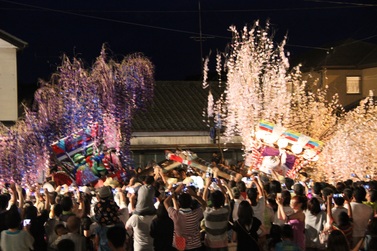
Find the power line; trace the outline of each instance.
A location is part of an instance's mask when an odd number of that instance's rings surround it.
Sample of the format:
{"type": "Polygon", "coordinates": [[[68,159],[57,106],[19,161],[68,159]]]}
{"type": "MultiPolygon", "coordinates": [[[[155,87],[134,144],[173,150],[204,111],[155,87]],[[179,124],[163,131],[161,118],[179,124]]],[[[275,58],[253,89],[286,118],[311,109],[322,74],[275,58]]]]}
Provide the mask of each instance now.
{"type": "MultiPolygon", "coordinates": [[[[361,8],[375,6],[373,7],[377,7],[377,5],[369,4],[358,4],[354,3],[353,6],[336,6],[314,7],[299,7],[291,8],[293,7],[283,8],[272,8],[250,9],[237,9],[215,10],[202,10],[203,13],[229,13],[262,12],[274,12],[297,11],[311,11],[313,10],[340,9],[361,8]]],[[[162,14],[171,13],[193,13],[195,14],[199,11],[195,10],[102,10],[72,9],[67,9],[66,12],[96,13],[146,13],[164,13],[162,14]]],[[[10,1],[4,0],[0,0],[1,2],[5,2],[20,5],[29,6],[33,8],[40,8],[42,9],[32,11],[53,11],[53,9],[18,3],[10,1]]],[[[0,9],[4,10],[23,11],[31,11],[27,8],[0,8],[0,9]]],[[[335,3],[337,2],[314,0],[305,0],[307,1],[318,2],[335,3]]]]}
{"type": "Polygon", "coordinates": [[[350,7],[356,6],[361,7],[377,7],[377,4],[370,4],[362,3],[348,2],[334,1],[318,0],[304,0],[307,2],[313,2],[326,3],[342,5],[351,5],[350,7]]]}
{"type": "MultiPolygon", "coordinates": [[[[227,39],[228,40],[232,38],[229,36],[223,36],[204,33],[200,33],[191,31],[169,28],[159,26],[149,25],[132,22],[123,21],[115,19],[95,16],[85,14],[81,14],[65,10],[54,9],[50,8],[21,3],[19,3],[7,0],[0,0],[0,2],[4,2],[12,4],[26,7],[38,10],[53,12],[70,15],[99,20],[129,25],[142,27],[167,31],[187,34],[204,37],[215,38],[227,39]]],[[[330,49],[328,48],[302,45],[286,44],[286,46],[293,47],[328,51],[330,49]]],[[[238,12],[255,11],[262,11],[260,10],[223,10],[225,12],[240,11],[238,12]]],[[[359,40],[356,41],[361,41],[370,39],[376,37],[377,35],[373,35],[359,40]]],[[[322,0],[305,0],[308,1],[316,1],[320,2],[322,0]]],[[[290,10],[296,9],[298,10],[301,8],[291,8],[290,10]]],[[[198,13],[198,11],[188,11],[193,12],[198,13]]],[[[282,10],[288,10],[286,9],[279,9],[282,10]]],[[[272,8],[267,10],[273,10],[272,8]]],[[[221,12],[222,10],[217,10],[221,12]]],[[[357,42],[355,41],[350,43],[357,42]]]]}

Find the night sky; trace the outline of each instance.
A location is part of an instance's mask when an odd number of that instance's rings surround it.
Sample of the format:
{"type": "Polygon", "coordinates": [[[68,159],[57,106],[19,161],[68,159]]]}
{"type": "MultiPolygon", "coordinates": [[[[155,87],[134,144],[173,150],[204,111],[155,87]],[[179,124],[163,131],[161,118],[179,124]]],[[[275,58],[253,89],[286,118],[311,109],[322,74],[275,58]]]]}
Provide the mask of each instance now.
{"type": "MultiPolygon", "coordinates": [[[[0,28],[28,43],[28,47],[18,54],[19,86],[37,86],[38,78],[48,80],[51,74],[55,72],[61,61],[61,57],[64,53],[71,57],[81,58],[89,67],[98,55],[104,42],[112,52],[114,57],[120,57],[140,51],[155,64],[156,80],[175,80],[200,79],[201,73],[201,55],[200,44],[195,37],[199,37],[199,0],[139,0],[135,1],[115,0],[63,0],[0,0],[0,28]]],[[[292,60],[315,48],[324,48],[335,42],[351,38],[377,43],[377,3],[373,1],[345,1],[251,0],[200,0],[201,10],[202,32],[204,37],[211,37],[202,42],[202,55],[207,56],[212,50],[212,61],[217,50],[224,51],[231,38],[231,34],[228,30],[229,25],[235,25],[240,29],[246,24],[252,24],[259,18],[263,24],[268,18],[276,35],[275,42],[280,42],[283,36],[288,32],[288,44],[286,48],[290,53],[292,60]]]]}

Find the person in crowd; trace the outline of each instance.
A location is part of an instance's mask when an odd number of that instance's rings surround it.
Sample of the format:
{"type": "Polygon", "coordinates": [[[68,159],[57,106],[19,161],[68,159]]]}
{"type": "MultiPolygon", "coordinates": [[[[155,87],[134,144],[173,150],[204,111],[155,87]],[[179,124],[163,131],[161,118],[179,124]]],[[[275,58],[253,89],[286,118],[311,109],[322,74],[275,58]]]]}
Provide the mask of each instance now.
{"type": "Polygon", "coordinates": [[[302,251],[297,244],[293,241],[294,235],[294,233],[291,225],[287,225],[287,224],[281,227],[282,230],[281,231],[282,241],[277,243],[275,247],[274,251],[302,251]]]}
{"type": "Polygon", "coordinates": [[[312,187],[312,198],[315,198],[319,201],[320,205],[324,204],[325,202],[323,199],[321,191],[322,190],[322,186],[320,182],[314,182],[313,186],[312,187]]]}
{"type": "Polygon", "coordinates": [[[369,189],[367,192],[366,197],[366,201],[363,201],[363,203],[369,206],[373,209],[373,214],[376,215],[377,211],[377,190],[373,189],[369,189]]]}
{"type": "Polygon", "coordinates": [[[47,249],[47,243],[45,239],[45,230],[44,226],[46,222],[48,219],[48,212],[47,210],[43,210],[41,215],[38,215],[38,211],[36,207],[32,205],[33,206],[27,206],[24,210],[24,215],[25,219],[30,219],[30,233],[33,237],[35,241],[34,242],[33,247],[34,245],[34,250],[46,251],[47,249]]]}
{"type": "Polygon", "coordinates": [[[63,212],[62,213],[59,217],[59,220],[65,222],[66,222],[69,217],[71,216],[75,216],[75,213],[71,210],[73,210],[73,202],[71,197],[69,196],[65,196],[61,199],[60,204],[62,207],[63,212]]]}
{"type": "Polygon", "coordinates": [[[265,250],[270,251],[275,251],[276,244],[282,241],[282,229],[279,225],[273,224],[272,224],[270,229],[270,233],[268,235],[267,242],[265,250]]]}
{"type": "Polygon", "coordinates": [[[368,224],[367,231],[365,237],[364,242],[362,246],[363,247],[365,251],[368,251],[377,250],[377,218],[375,217],[373,217],[368,224]]]}
{"type": "MultiPolygon", "coordinates": [[[[277,199],[280,199],[281,197],[283,208],[283,210],[286,216],[289,216],[293,214],[294,212],[290,205],[291,197],[291,192],[290,194],[289,190],[284,190],[280,193],[282,194],[277,194],[277,199]]],[[[278,214],[278,210],[276,210],[274,218],[274,224],[276,224],[280,226],[282,226],[286,223],[285,220],[283,220],[279,219],[278,214]]]]}
{"type": "Polygon", "coordinates": [[[156,213],[156,209],[154,206],[154,200],[156,191],[153,185],[154,181],[155,181],[153,176],[146,176],[143,182],[143,185],[139,188],[135,194],[136,197],[137,195],[137,201],[135,211],[134,209],[133,214],[142,215],[155,215],[156,213]]]}
{"type": "Polygon", "coordinates": [[[314,251],[322,250],[326,247],[320,242],[319,237],[320,232],[324,229],[326,222],[326,212],[321,210],[320,203],[317,198],[313,198],[308,201],[307,211],[305,209],[305,229],[306,251],[314,251]]]}
{"type": "MultiPolygon", "coordinates": [[[[230,213],[229,200],[226,195],[226,191],[222,184],[220,179],[215,178],[217,183],[217,187],[221,190],[215,190],[210,193],[210,199],[212,207],[207,207],[204,213],[204,219],[205,229],[206,233],[204,241],[207,250],[214,251],[226,251],[228,246],[228,238],[227,234],[229,211],[230,213]]],[[[209,187],[212,182],[210,177],[206,179],[206,184],[204,190],[203,196],[203,200],[207,200],[207,196],[209,191],[209,187]]]]}
{"type": "Polygon", "coordinates": [[[68,231],[64,224],[63,223],[59,223],[54,227],[54,231],[57,237],[54,242],[49,245],[48,249],[52,251],[53,251],[57,250],[57,246],[60,241],[62,240],[62,236],[68,233],[68,231]]]}
{"type": "Polygon", "coordinates": [[[305,192],[305,188],[304,185],[300,184],[301,183],[296,183],[295,185],[294,183],[293,189],[294,195],[297,196],[306,196],[305,192]]]}
{"type": "Polygon", "coordinates": [[[239,182],[236,182],[236,186],[239,190],[243,200],[247,199],[246,186],[245,182],[241,181],[237,181],[239,182]]]}
{"type": "Polygon", "coordinates": [[[353,199],[351,203],[352,212],[353,220],[353,245],[356,245],[359,241],[359,240],[363,238],[365,234],[369,220],[372,219],[373,215],[373,209],[369,206],[363,204],[362,202],[365,201],[366,192],[364,188],[361,186],[359,186],[354,188],[353,195],[353,199]]]}
{"type": "MultiPolygon", "coordinates": [[[[339,225],[339,214],[340,216],[341,212],[345,212],[347,215],[348,209],[349,208],[344,207],[344,201],[345,203],[344,196],[342,193],[336,193],[335,196],[331,195],[328,196],[328,198],[332,198],[333,202],[334,200],[334,205],[331,209],[332,216],[334,221],[336,225],[339,225]]],[[[331,204],[326,205],[331,207],[331,204]]]]}
{"type": "Polygon", "coordinates": [[[346,194],[337,194],[333,195],[329,195],[327,198],[327,226],[324,228],[328,228],[333,222],[333,226],[338,229],[341,230],[346,237],[347,241],[349,242],[349,246],[352,247],[353,246],[352,233],[353,235],[352,213],[352,209],[350,205],[350,200],[347,196],[346,194]],[[346,212],[343,210],[340,211],[340,213],[335,214],[336,219],[333,213],[334,212],[334,208],[339,207],[339,205],[344,205],[344,201],[347,207],[347,208],[343,207],[346,209],[346,212]],[[331,208],[332,201],[334,201],[335,207],[331,208]],[[335,198],[332,197],[335,196],[335,198]]]}
{"type": "Polygon", "coordinates": [[[294,211],[293,215],[287,216],[283,209],[283,202],[281,198],[279,200],[277,197],[278,209],[278,218],[286,222],[292,226],[293,232],[293,241],[299,246],[301,250],[305,250],[305,215],[304,211],[307,207],[307,198],[304,196],[294,196],[291,200],[291,207],[294,211]]]}
{"type": "Polygon", "coordinates": [[[50,247],[55,241],[58,237],[58,236],[55,231],[55,226],[61,223],[59,219],[60,216],[63,210],[60,204],[57,204],[51,209],[55,212],[51,215],[53,215],[53,218],[50,218],[46,221],[45,226],[44,225],[47,240],[48,250],[50,250],[50,247]]]}
{"type": "Polygon", "coordinates": [[[174,223],[168,215],[168,213],[162,201],[158,206],[156,218],[153,219],[151,225],[150,230],[150,234],[153,239],[154,251],[172,251],[173,249],[172,245],[173,241],[174,229],[174,223]]]}
{"type": "Polygon", "coordinates": [[[30,225],[25,225],[24,229],[20,231],[21,217],[16,206],[14,204],[9,210],[6,217],[5,222],[6,226],[8,226],[8,229],[1,232],[0,245],[2,251],[26,251],[33,250],[34,239],[29,232],[30,225]]]}
{"type": "Polygon", "coordinates": [[[61,239],[69,239],[73,241],[75,245],[74,244],[75,248],[74,251],[86,251],[86,240],[84,236],[79,233],[81,221],[79,217],[75,216],[71,216],[67,219],[67,223],[66,225],[68,232],[67,234],[62,235],[61,239]]]}
{"type": "Polygon", "coordinates": [[[0,194],[0,232],[9,228],[6,224],[7,212],[8,212],[7,210],[10,198],[8,194],[0,194]]]}
{"type": "Polygon", "coordinates": [[[182,193],[183,185],[179,185],[172,194],[165,199],[164,204],[169,216],[174,222],[174,230],[173,247],[177,248],[177,244],[181,246],[178,240],[183,241],[183,237],[185,244],[184,250],[196,251],[200,251],[202,247],[200,236],[200,222],[203,218],[203,212],[207,205],[207,203],[191,189],[187,189],[187,192],[182,193]],[[193,201],[193,197],[201,206],[196,208],[192,208],[193,201]],[[172,207],[171,202],[174,202],[172,207]]]}
{"type": "Polygon", "coordinates": [[[256,186],[247,189],[247,195],[249,202],[250,202],[253,209],[253,215],[260,220],[263,225],[264,219],[264,215],[266,200],[265,201],[264,191],[262,187],[259,183],[260,182],[258,177],[254,177],[252,180],[251,186],[256,186]]]}
{"type": "Polygon", "coordinates": [[[327,246],[326,251],[358,251],[363,241],[363,238],[360,239],[357,244],[353,249],[350,248],[345,236],[342,231],[338,230],[333,230],[329,235],[327,243],[327,246]]]}
{"type": "Polygon", "coordinates": [[[60,241],[57,245],[57,251],[70,251],[75,250],[75,244],[73,240],[69,239],[64,239],[60,241]]]}
{"type": "Polygon", "coordinates": [[[124,226],[120,220],[118,216],[119,207],[116,204],[114,200],[111,188],[108,186],[102,186],[99,191],[97,197],[98,202],[96,204],[94,208],[94,213],[95,213],[94,217],[98,225],[94,230],[95,236],[94,244],[96,249],[99,251],[108,251],[111,249],[108,245],[106,233],[109,228],[116,225],[120,225],[124,226]]]}
{"type": "Polygon", "coordinates": [[[239,206],[238,213],[238,220],[234,222],[233,226],[234,234],[234,240],[237,240],[237,251],[249,250],[253,250],[257,251],[261,250],[258,243],[259,236],[262,236],[266,234],[266,231],[263,226],[261,221],[258,218],[254,217],[253,211],[252,207],[248,201],[242,201],[239,206]]]}
{"type": "Polygon", "coordinates": [[[269,184],[269,194],[276,194],[281,193],[282,189],[281,184],[280,182],[276,180],[272,180],[269,184]]]}
{"type": "Polygon", "coordinates": [[[107,232],[107,238],[109,242],[109,245],[111,249],[111,251],[125,251],[126,231],[124,227],[119,226],[115,226],[110,228],[109,229],[107,232]]]}
{"type": "Polygon", "coordinates": [[[154,219],[154,215],[144,215],[132,214],[132,215],[125,224],[126,230],[132,230],[133,232],[133,239],[134,237],[133,245],[134,251],[152,251],[154,250],[153,243],[153,239],[150,234],[150,230],[152,221],[154,219]]]}

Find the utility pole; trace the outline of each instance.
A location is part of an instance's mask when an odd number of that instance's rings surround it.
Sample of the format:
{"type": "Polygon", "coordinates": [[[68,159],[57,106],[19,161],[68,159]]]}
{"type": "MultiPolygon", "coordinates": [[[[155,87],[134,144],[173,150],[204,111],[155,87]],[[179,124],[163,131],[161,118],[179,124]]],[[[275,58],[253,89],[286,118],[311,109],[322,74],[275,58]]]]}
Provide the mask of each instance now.
{"type": "Polygon", "coordinates": [[[198,0],[198,12],[199,30],[199,36],[195,36],[189,37],[195,40],[193,41],[198,41],[200,44],[200,64],[202,69],[203,67],[203,61],[204,63],[203,56],[203,41],[207,41],[206,40],[214,37],[209,36],[203,36],[202,29],[202,25],[201,8],[201,0],[198,0]]]}

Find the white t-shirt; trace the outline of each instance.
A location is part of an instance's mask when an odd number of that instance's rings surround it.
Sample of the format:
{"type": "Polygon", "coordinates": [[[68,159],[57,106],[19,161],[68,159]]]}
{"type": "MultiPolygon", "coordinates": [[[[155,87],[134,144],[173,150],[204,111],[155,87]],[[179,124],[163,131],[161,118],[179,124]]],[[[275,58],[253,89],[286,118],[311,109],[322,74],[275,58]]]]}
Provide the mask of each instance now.
{"type": "Polygon", "coordinates": [[[11,232],[7,230],[5,230],[1,232],[1,247],[2,251],[11,251],[15,250],[20,251],[29,251],[29,249],[33,250],[33,247],[34,239],[28,232],[23,230],[19,230],[15,232],[11,232]]]}
{"type": "Polygon", "coordinates": [[[155,216],[151,215],[145,216],[137,215],[133,214],[128,220],[126,224],[126,229],[128,229],[132,228],[134,233],[134,251],[152,251],[154,250],[153,243],[153,239],[150,235],[150,227],[151,223],[155,216]]]}
{"type": "Polygon", "coordinates": [[[260,196],[258,202],[256,206],[252,206],[253,211],[254,215],[253,216],[259,219],[262,223],[263,225],[264,219],[265,203],[265,198],[264,196],[260,196]]]}
{"type": "Polygon", "coordinates": [[[371,219],[373,214],[373,210],[370,206],[355,202],[351,202],[352,213],[353,219],[353,237],[363,237],[365,234],[369,220],[371,219]]]}

